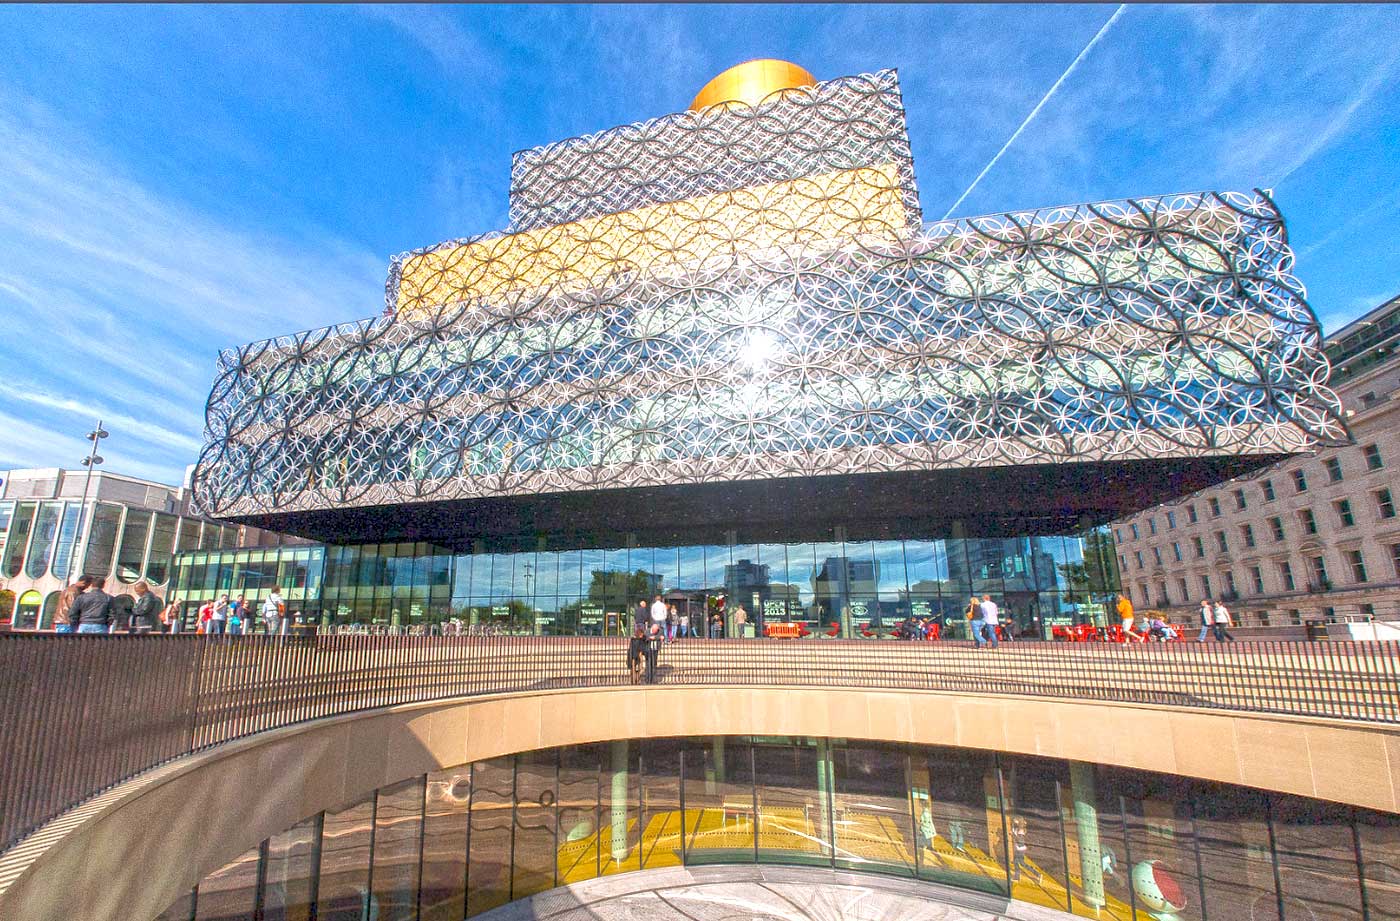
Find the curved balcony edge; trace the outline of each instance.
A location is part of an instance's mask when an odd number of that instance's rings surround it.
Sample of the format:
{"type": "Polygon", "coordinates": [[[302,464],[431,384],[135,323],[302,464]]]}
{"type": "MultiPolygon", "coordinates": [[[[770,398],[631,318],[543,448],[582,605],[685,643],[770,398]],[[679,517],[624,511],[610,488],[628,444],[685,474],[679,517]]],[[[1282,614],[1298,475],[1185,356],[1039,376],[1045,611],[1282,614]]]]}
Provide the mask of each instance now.
{"type": "Polygon", "coordinates": [[[1340,802],[1386,812],[1400,812],[1400,728],[1305,717],[1178,709],[1156,705],[986,696],[935,691],[827,691],[812,688],[715,686],[696,696],[692,687],[645,686],[555,690],[447,699],[337,715],[262,732],[169,762],[125,782],[42,827],[0,857],[0,917],[42,921],[75,921],[154,917],[206,875],[253,845],[320,810],[336,810],[374,789],[430,771],[525,751],[618,739],[719,735],[821,736],[947,746],[1061,758],[1185,776],[1340,802]],[[131,854],[172,856],[133,863],[131,854]]]}

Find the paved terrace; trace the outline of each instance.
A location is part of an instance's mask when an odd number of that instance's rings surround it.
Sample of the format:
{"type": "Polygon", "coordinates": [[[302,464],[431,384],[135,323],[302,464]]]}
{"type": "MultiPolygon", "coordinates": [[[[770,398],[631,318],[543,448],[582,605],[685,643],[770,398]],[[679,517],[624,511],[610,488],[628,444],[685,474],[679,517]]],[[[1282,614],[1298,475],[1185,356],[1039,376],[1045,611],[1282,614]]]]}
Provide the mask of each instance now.
{"type": "MultiPolygon", "coordinates": [[[[0,698],[9,702],[0,725],[0,847],[7,847],[60,813],[133,776],[176,758],[278,727],[383,707],[476,696],[624,687],[631,683],[625,664],[626,640],[611,638],[547,637],[68,637],[0,636],[0,698]]],[[[661,649],[658,683],[664,687],[840,689],[941,692],[967,697],[1050,699],[1149,705],[1195,711],[1238,712],[1324,719],[1388,728],[1400,723],[1400,644],[1381,642],[1085,645],[1018,642],[980,651],[965,643],[915,643],[850,640],[688,640],[661,649]]]]}

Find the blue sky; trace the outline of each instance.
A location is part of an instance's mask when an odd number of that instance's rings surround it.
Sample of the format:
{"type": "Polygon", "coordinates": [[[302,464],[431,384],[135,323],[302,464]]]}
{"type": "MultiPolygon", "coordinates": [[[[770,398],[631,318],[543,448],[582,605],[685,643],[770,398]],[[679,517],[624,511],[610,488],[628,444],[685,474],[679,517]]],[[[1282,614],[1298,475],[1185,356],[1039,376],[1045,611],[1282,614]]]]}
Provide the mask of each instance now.
{"type": "MultiPolygon", "coordinates": [[[[216,354],[220,348],[378,313],[388,257],[405,249],[505,226],[510,155],[519,149],[683,109],[709,76],[754,56],[792,59],[823,79],[892,66],[899,69],[925,215],[937,219],[957,200],[1115,10],[1112,6],[111,7],[0,7],[0,467],[77,465],[94,415],[108,420],[107,469],[177,482],[197,455],[216,354]]],[[[1289,222],[1300,275],[1328,332],[1400,292],[1400,23],[1400,6],[1145,6],[1127,8],[956,211],[955,216],[1202,189],[1272,188],[1289,222]]]]}

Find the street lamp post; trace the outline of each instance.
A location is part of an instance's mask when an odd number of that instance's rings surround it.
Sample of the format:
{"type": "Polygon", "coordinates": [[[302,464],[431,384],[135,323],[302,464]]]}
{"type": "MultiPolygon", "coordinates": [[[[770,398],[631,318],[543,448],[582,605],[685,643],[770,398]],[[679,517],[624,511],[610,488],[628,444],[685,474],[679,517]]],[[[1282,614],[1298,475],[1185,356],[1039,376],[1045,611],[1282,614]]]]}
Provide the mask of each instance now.
{"type": "Polygon", "coordinates": [[[78,543],[70,555],[73,561],[73,567],[68,574],[64,575],[65,580],[74,573],[79,576],[83,574],[88,536],[91,530],[91,519],[95,517],[95,501],[93,514],[89,516],[86,506],[93,470],[98,465],[102,464],[104,460],[97,452],[101,439],[108,437],[109,433],[103,429],[100,418],[95,428],[85,436],[92,444],[89,455],[81,461],[86,470],[83,494],[80,504],[80,523],[75,539],[78,543]]]}

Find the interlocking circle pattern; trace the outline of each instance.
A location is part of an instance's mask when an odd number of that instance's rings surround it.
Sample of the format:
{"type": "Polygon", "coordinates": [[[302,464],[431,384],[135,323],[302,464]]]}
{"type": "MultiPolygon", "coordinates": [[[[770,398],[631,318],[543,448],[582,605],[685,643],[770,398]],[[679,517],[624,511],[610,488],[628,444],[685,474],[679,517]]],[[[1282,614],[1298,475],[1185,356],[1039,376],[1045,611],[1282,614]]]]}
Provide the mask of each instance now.
{"type": "Polygon", "coordinates": [[[193,477],[197,503],[207,515],[233,516],[495,496],[851,473],[1236,454],[1291,453],[1347,439],[1314,316],[1297,279],[1281,216],[1264,193],[1205,193],[1071,206],[919,226],[902,119],[876,120],[898,93],[892,76],[873,75],[791,97],[731,118],[689,156],[696,170],[670,170],[685,131],[710,132],[702,117],[678,116],[585,139],[588,157],[565,144],[524,155],[516,161],[515,233],[454,242],[397,257],[391,270],[389,315],[224,351],[207,408],[207,443],[193,477]],[[847,93],[855,124],[841,122],[824,95],[847,93]],[[750,151],[731,175],[721,154],[742,140],[750,151]],[[790,153],[773,172],[754,174],[767,152],[790,153]],[[635,182],[615,167],[637,150],[635,182]]]}

